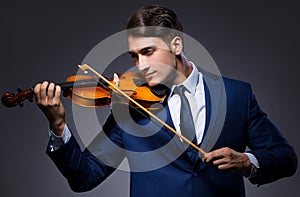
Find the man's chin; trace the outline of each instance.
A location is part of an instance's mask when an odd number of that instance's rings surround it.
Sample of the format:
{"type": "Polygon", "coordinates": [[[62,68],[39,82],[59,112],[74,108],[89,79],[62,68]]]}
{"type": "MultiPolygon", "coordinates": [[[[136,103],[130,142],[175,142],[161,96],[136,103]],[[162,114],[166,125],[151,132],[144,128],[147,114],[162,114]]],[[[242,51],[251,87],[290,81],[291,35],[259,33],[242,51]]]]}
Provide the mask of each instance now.
{"type": "Polygon", "coordinates": [[[162,83],[159,83],[161,82],[155,81],[149,80],[151,81],[147,81],[147,82],[150,87],[154,87],[162,83]]]}
{"type": "Polygon", "coordinates": [[[147,81],[146,79],[146,81],[148,85],[148,86],[153,87],[155,87],[159,85],[164,85],[165,87],[169,87],[169,88],[173,85],[172,81],[166,81],[152,80],[147,81]]]}

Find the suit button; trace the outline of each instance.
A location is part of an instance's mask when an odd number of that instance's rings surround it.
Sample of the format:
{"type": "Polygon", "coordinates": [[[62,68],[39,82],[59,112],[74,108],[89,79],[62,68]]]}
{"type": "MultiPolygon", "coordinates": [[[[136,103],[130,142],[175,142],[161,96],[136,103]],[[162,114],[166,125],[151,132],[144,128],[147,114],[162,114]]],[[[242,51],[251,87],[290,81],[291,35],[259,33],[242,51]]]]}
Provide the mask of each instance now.
{"type": "Polygon", "coordinates": [[[192,172],[192,177],[197,178],[198,178],[198,174],[196,172],[192,172]]]}

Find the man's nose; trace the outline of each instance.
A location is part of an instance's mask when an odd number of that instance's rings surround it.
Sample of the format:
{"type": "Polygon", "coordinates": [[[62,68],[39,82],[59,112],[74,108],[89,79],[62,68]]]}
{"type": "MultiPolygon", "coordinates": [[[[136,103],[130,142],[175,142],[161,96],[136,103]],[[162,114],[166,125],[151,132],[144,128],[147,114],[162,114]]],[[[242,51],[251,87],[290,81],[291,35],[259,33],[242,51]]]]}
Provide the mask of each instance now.
{"type": "Polygon", "coordinates": [[[146,59],[147,58],[141,55],[140,57],[139,55],[138,68],[141,72],[142,71],[147,70],[149,68],[149,64],[146,59]]]}

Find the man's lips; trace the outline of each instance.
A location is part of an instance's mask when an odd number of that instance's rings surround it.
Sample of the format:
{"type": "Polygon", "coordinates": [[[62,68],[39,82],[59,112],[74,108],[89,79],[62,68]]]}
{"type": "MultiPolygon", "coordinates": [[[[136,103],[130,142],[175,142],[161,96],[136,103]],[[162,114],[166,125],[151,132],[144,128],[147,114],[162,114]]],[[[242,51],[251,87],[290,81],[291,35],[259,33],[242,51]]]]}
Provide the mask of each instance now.
{"type": "Polygon", "coordinates": [[[153,74],[156,72],[154,71],[146,74],[145,73],[145,78],[148,79],[152,78],[153,74]]]}

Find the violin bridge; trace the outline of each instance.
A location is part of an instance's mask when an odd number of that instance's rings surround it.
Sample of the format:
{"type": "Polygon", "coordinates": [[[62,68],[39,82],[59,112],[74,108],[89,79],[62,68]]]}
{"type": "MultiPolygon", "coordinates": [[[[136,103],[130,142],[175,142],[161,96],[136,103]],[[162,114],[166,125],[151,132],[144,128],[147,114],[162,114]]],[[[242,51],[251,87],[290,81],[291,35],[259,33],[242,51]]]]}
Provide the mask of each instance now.
{"type": "Polygon", "coordinates": [[[113,81],[118,88],[119,86],[119,81],[120,83],[119,76],[115,73],[114,72],[113,81]]]}

